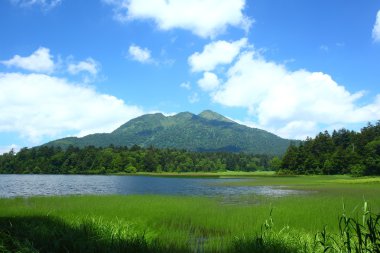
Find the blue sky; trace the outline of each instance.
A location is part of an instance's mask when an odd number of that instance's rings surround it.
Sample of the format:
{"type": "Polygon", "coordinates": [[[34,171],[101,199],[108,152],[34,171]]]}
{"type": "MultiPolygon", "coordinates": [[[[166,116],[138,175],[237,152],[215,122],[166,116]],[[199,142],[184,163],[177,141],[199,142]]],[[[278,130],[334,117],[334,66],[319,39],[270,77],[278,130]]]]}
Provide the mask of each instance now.
{"type": "Polygon", "coordinates": [[[52,0],[2,0],[0,4],[0,152],[25,146],[31,147],[58,138],[69,136],[80,136],[97,132],[109,132],[130,119],[145,113],[160,112],[170,114],[186,111],[197,113],[209,108],[243,124],[268,130],[283,137],[303,139],[326,129],[330,130],[343,127],[356,130],[380,118],[380,2],[376,0],[357,1],[338,0],[334,1],[274,0],[176,0],[96,0],[92,1],[52,0]]]}

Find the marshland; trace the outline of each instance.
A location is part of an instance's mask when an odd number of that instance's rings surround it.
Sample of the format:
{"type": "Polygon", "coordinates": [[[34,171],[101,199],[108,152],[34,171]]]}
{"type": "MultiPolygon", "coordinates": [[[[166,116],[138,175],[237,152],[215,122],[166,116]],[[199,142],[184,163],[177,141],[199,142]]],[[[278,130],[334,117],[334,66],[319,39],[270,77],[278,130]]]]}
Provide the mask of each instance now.
{"type": "MultiPolygon", "coordinates": [[[[347,250],[342,231],[341,217],[352,218],[362,226],[363,239],[367,231],[363,222],[364,216],[368,219],[370,215],[374,216],[376,241],[373,245],[368,241],[368,250],[363,252],[379,252],[379,220],[375,216],[380,210],[380,177],[353,178],[349,176],[278,176],[269,174],[245,173],[239,176],[225,173],[214,173],[212,180],[208,174],[207,181],[199,183],[205,187],[231,188],[247,187],[246,189],[265,186],[274,189],[294,190],[293,194],[264,194],[252,191],[248,193],[231,195],[206,193],[202,195],[196,194],[157,194],[150,192],[143,194],[126,194],[104,193],[100,195],[82,194],[54,196],[16,196],[0,199],[0,246],[3,252],[184,252],[324,252],[343,252],[347,250]]],[[[198,179],[177,173],[174,177],[154,177],[154,180],[180,180],[181,186],[186,186],[188,180],[201,180],[202,174],[198,173],[198,179]]],[[[356,233],[352,228],[350,241],[353,246],[358,243],[355,237],[356,233]]],[[[92,176],[86,176],[90,182],[92,176]]]]}

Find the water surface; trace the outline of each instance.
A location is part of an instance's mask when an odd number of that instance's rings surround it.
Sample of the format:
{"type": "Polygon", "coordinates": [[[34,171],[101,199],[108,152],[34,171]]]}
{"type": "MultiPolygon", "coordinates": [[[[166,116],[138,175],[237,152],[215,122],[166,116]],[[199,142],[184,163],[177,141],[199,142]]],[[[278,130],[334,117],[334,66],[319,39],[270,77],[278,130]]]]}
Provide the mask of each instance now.
{"type": "Polygon", "coordinates": [[[0,175],[0,197],[14,197],[21,196],[23,197],[45,195],[43,196],[63,195],[106,194],[150,194],[173,195],[200,196],[222,196],[226,197],[250,194],[254,194],[270,196],[285,196],[291,194],[298,194],[298,191],[276,187],[266,186],[227,186],[217,185],[220,183],[241,181],[248,179],[225,178],[193,178],[171,177],[130,176],[89,175],[0,175]]]}

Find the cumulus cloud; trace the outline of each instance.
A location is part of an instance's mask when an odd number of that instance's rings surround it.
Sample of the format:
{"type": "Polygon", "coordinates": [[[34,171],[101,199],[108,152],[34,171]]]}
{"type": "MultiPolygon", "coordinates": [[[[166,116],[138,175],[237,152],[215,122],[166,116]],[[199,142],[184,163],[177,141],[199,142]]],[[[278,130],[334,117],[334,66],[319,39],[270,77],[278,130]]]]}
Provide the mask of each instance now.
{"type": "Polygon", "coordinates": [[[373,102],[366,105],[359,105],[358,100],[363,96],[363,92],[350,93],[345,87],[339,84],[330,76],[321,72],[312,72],[305,70],[289,71],[283,65],[268,61],[256,52],[251,50],[242,53],[234,64],[230,67],[225,76],[226,80],[217,90],[210,93],[213,101],[226,106],[246,108],[251,116],[257,118],[256,125],[279,134],[284,137],[299,137],[308,135],[313,136],[320,125],[328,126],[329,125],[363,123],[380,118],[380,95],[377,96],[373,102]]]}
{"type": "Polygon", "coordinates": [[[228,64],[232,62],[239,53],[241,49],[247,45],[247,41],[246,37],[234,42],[229,42],[221,40],[210,43],[205,46],[202,52],[197,52],[193,54],[188,58],[188,62],[191,68],[191,71],[195,72],[204,71],[210,71],[214,70],[217,65],[222,64],[228,64]]]}
{"type": "Polygon", "coordinates": [[[376,19],[372,32],[372,37],[375,42],[380,42],[380,9],[377,13],[376,19]]]}
{"type": "Polygon", "coordinates": [[[193,93],[189,96],[188,95],[188,99],[189,103],[193,104],[199,102],[200,98],[199,100],[199,96],[198,93],[195,92],[193,93]]]}
{"type": "Polygon", "coordinates": [[[45,10],[48,10],[53,8],[61,4],[62,0],[10,0],[12,4],[22,7],[27,7],[38,6],[45,10]]]}
{"type": "Polygon", "coordinates": [[[185,1],[181,0],[147,0],[143,1],[139,0],[102,0],[105,2],[114,6],[115,18],[122,22],[127,22],[133,20],[153,20],[159,29],[166,30],[177,28],[188,30],[201,37],[213,37],[224,32],[228,26],[238,27],[248,31],[253,21],[242,13],[245,7],[245,0],[189,0],[185,1]]]}
{"type": "Polygon", "coordinates": [[[142,48],[136,45],[131,45],[129,48],[129,54],[132,58],[132,59],[142,63],[147,63],[152,62],[151,54],[149,49],[145,48],[142,48]]]}
{"type": "Polygon", "coordinates": [[[92,75],[97,75],[100,69],[100,64],[93,59],[92,58],[88,58],[87,60],[81,61],[77,63],[70,63],[68,66],[68,72],[75,75],[81,72],[86,72],[92,75]]]}
{"type": "Polygon", "coordinates": [[[29,56],[21,57],[23,56],[17,55],[16,55],[12,58],[8,60],[2,61],[0,62],[3,64],[7,66],[8,67],[15,67],[30,71],[40,72],[47,73],[53,72],[55,65],[53,60],[53,56],[50,55],[50,51],[48,48],[40,47],[33,53],[29,56]]]}
{"type": "Polygon", "coordinates": [[[218,87],[220,82],[218,78],[214,73],[210,72],[204,72],[203,77],[199,80],[198,81],[198,85],[202,90],[206,91],[210,91],[214,90],[218,87]]]}
{"type": "Polygon", "coordinates": [[[15,73],[0,73],[0,122],[0,132],[16,132],[32,141],[37,143],[44,137],[56,137],[68,132],[81,135],[99,132],[108,132],[113,130],[130,119],[131,119],[144,113],[139,107],[125,104],[124,101],[113,96],[100,93],[90,87],[72,83],[64,79],[36,73],[31,74],[15,73]]]}
{"type": "Polygon", "coordinates": [[[180,84],[180,87],[187,90],[191,90],[191,86],[190,82],[184,82],[180,84]]]}
{"type": "Polygon", "coordinates": [[[6,153],[10,152],[12,149],[14,152],[18,152],[20,149],[20,147],[19,146],[15,144],[10,144],[12,145],[4,146],[0,146],[0,155],[6,153]]]}
{"type": "Polygon", "coordinates": [[[317,132],[321,131],[316,121],[314,121],[294,120],[289,122],[282,126],[278,126],[278,128],[267,126],[268,130],[274,132],[280,136],[282,136],[290,138],[303,140],[307,138],[308,137],[314,137],[317,132]]]}

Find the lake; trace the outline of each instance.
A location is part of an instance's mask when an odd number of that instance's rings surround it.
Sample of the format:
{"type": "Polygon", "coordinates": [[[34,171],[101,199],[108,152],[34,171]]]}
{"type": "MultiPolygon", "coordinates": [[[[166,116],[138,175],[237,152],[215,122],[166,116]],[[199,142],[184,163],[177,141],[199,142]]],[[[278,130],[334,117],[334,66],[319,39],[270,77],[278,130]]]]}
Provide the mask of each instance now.
{"type": "Polygon", "coordinates": [[[251,179],[223,178],[194,178],[172,177],[131,176],[93,175],[0,175],[0,197],[8,198],[13,197],[45,196],[60,195],[109,194],[149,194],[172,195],[201,196],[223,196],[225,197],[252,194],[271,196],[284,196],[301,193],[298,191],[278,187],[264,186],[223,186],[222,183],[246,180],[253,180],[251,179]]]}

